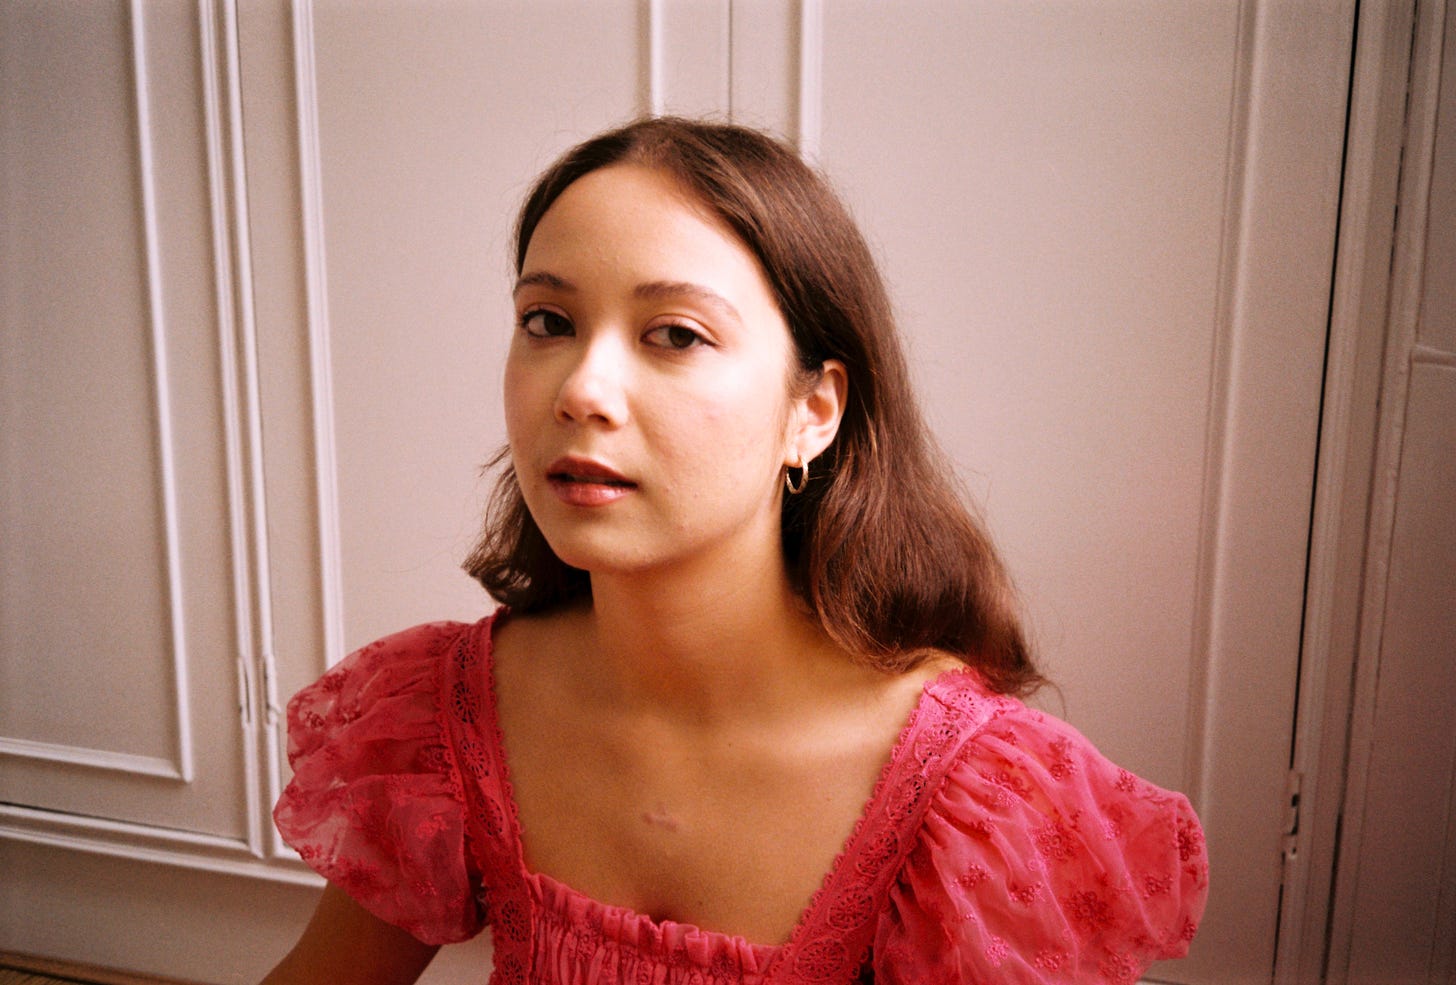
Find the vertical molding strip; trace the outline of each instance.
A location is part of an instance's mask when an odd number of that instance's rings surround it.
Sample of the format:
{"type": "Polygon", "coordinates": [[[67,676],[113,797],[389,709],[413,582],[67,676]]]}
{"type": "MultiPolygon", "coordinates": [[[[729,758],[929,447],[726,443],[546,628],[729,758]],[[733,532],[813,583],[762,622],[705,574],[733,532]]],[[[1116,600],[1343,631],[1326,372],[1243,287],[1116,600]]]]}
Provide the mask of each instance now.
{"type": "MultiPolygon", "coordinates": [[[[312,0],[293,0],[295,90],[298,119],[298,143],[308,325],[320,549],[320,566],[326,662],[330,667],[344,657],[342,569],[337,482],[337,462],[332,375],[331,342],[326,273],[326,241],[323,208],[321,149],[318,118],[315,44],[312,0]]],[[[270,715],[277,715],[282,709],[270,708],[270,715]]]]}
{"type": "Polygon", "coordinates": [[[647,106],[649,114],[655,117],[663,114],[665,104],[664,57],[664,0],[646,0],[647,22],[648,91],[647,96],[647,106]]]}
{"type": "MultiPolygon", "coordinates": [[[[321,148],[318,118],[316,62],[313,6],[311,0],[292,0],[294,74],[301,222],[303,245],[315,475],[316,514],[319,540],[319,585],[325,665],[332,666],[344,658],[342,558],[339,513],[336,437],[330,330],[326,273],[326,243],[323,207],[321,148]]],[[[285,720],[277,693],[276,674],[270,666],[265,676],[266,756],[270,802],[281,794],[285,720]]],[[[294,853],[270,827],[273,856],[292,857],[294,853]]]]}
{"type": "Polygon", "coordinates": [[[821,154],[823,101],[824,17],[823,0],[799,0],[799,88],[797,108],[797,144],[801,157],[811,163],[817,163],[821,154]]]}
{"type": "Polygon", "coordinates": [[[154,170],[143,0],[132,0],[129,5],[141,195],[143,210],[147,287],[157,420],[156,424],[165,533],[173,665],[174,707],[176,718],[176,777],[189,784],[194,778],[187,643],[177,497],[177,479],[170,395],[170,384],[154,170]]]}
{"type": "Polygon", "coordinates": [[[1210,905],[1186,973],[1195,976],[1271,979],[1274,970],[1289,812],[1285,809],[1298,699],[1298,664],[1303,637],[1322,390],[1325,371],[1355,12],[1355,0],[1320,0],[1321,17],[1301,19],[1279,0],[1244,0],[1234,15],[1234,53],[1212,344],[1185,745],[1186,786],[1204,820],[1212,864],[1241,887],[1242,903],[1210,905]],[[1259,425],[1264,419],[1281,421],[1277,431],[1259,425]]]}
{"type": "Polygon", "coordinates": [[[1213,750],[1208,726],[1211,672],[1219,544],[1226,526],[1227,475],[1232,449],[1227,420],[1235,361],[1233,357],[1236,284],[1248,193],[1245,170],[1252,101],[1258,3],[1253,1],[1240,4],[1226,159],[1227,174],[1214,323],[1214,343],[1209,385],[1210,400],[1205,425],[1205,459],[1194,597],[1196,604],[1190,663],[1194,675],[1190,683],[1186,745],[1188,752],[1186,795],[1196,804],[1202,804],[1213,750]]]}
{"type": "MultiPolygon", "coordinates": [[[[267,501],[264,467],[261,384],[258,363],[258,337],[253,299],[254,285],[248,191],[243,125],[242,84],[237,17],[239,0],[223,0],[227,95],[234,255],[243,375],[248,473],[254,614],[253,659],[246,669],[272,665],[273,653],[272,570],[268,538],[267,501]]],[[[256,856],[263,854],[257,741],[246,742],[245,763],[249,844],[256,856]]],[[[257,735],[251,707],[245,717],[250,741],[257,735]]]]}
{"type": "Polygon", "coordinates": [[[243,692],[244,784],[249,847],[261,858],[263,833],[254,707],[258,664],[270,660],[273,639],[266,494],[263,471],[260,382],[258,378],[256,321],[254,317],[250,227],[243,142],[241,92],[235,0],[198,0],[200,47],[202,57],[217,311],[228,471],[230,534],[232,542],[237,663],[243,692]]]}
{"type": "Polygon", "coordinates": [[[721,9],[720,31],[722,40],[722,49],[725,53],[724,70],[720,79],[721,87],[717,96],[717,103],[725,117],[730,121],[734,120],[733,85],[734,5],[739,0],[724,0],[721,9]]]}
{"type": "Polygon", "coordinates": [[[1367,391],[1369,378],[1378,378],[1390,294],[1391,256],[1415,0],[1403,0],[1378,8],[1363,4],[1359,10],[1346,151],[1315,494],[1293,767],[1303,775],[1294,856],[1282,894],[1275,985],[1295,985],[1323,977],[1349,730],[1350,688],[1355,672],[1359,588],[1374,465],[1375,393],[1367,391]]]}
{"type": "MultiPolygon", "coordinates": [[[[239,290],[234,277],[227,205],[228,168],[223,143],[223,82],[217,56],[220,44],[212,0],[197,0],[199,53],[202,67],[204,128],[206,144],[208,201],[212,251],[215,309],[228,505],[228,530],[231,554],[235,659],[242,682],[247,682],[254,648],[246,509],[247,494],[244,479],[247,466],[241,433],[243,412],[239,390],[238,345],[234,308],[239,290]]],[[[245,783],[252,779],[249,767],[251,737],[244,726],[245,783]]],[[[247,697],[252,688],[239,685],[244,723],[248,721],[247,697]]],[[[247,810],[250,848],[254,841],[255,811],[247,810]]],[[[250,802],[256,795],[248,791],[245,796],[250,802]]]]}
{"type": "Polygon", "coordinates": [[[1380,389],[1380,408],[1366,542],[1354,686],[1349,719],[1348,761],[1335,880],[1335,895],[1330,910],[1327,974],[1332,985],[1340,985],[1349,979],[1360,875],[1361,845],[1364,832],[1388,583],[1394,538],[1400,467],[1411,373],[1418,350],[1418,333],[1439,101],[1445,4],[1417,2],[1415,9],[1393,255],[1391,267],[1386,349],[1380,389]]]}
{"type": "MultiPolygon", "coordinates": [[[[272,567],[268,547],[268,490],[264,475],[264,424],[262,418],[262,383],[258,369],[258,320],[253,309],[253,252],[252,225],[248,213],[248,167],[243,140],[243,74],[237,35],[237,0],[223,0],[223,34],[227,87],[227,148],[232,169],[233,246],[240,331],[239,347],[243,357],[243,389],[248,430],[249,533],[252,537],[252,578],[253,610],[256,620],[251,662],[245,661],[245,682],[258,676],[247,677],[259,663],[267,669],[274,661],[274,622],[272,618],[272,567]]],[[[248,724],[243,759],[248,810],[248,845],[254,856],[264,857],[264,832],[256,736],[255,701],[242,718],[248,724]]]]}

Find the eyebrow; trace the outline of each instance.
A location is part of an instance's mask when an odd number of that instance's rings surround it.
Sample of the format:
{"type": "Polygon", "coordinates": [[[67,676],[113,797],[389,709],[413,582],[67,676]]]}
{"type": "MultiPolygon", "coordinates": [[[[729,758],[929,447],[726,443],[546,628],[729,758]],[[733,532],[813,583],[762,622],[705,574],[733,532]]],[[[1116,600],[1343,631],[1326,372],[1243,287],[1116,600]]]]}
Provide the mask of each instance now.
{"type": "Polygon", "coordinates": [[[518,279],[513,289],[513,294],[519,294],[522,289],[532,286],[541,286],[572,293],[577,290],[575,285],[556,275],[543,271],[522,274],[518,279]]]}
{"type": "Polygon", "coordinates": [[[735,307],[723,296],[704,286],[690,282],[670,281],[655,281],[637,285],[633,291],[634,296],[643,300],[662,300],[683,296],[689,297],[740,323],[742,322],[742,317],[735,307]]]}
{"type": "MultiPolygon", "coordinates": [[[[641,300],[661,300],[685,296],[716,310],[722,314],[742,324],[743,318],[734,305],[721,295],[705,286],[691,282],[681,281],[653,281],[636,285],[632,292],[634,297],[641,300]]],[[[568,293],[577,293],[578,289],[575,284],[555,274],[545,271],[533,271],[519,277],[513,290],[514,295],[528,287],[540,286],[568,293]]]]}

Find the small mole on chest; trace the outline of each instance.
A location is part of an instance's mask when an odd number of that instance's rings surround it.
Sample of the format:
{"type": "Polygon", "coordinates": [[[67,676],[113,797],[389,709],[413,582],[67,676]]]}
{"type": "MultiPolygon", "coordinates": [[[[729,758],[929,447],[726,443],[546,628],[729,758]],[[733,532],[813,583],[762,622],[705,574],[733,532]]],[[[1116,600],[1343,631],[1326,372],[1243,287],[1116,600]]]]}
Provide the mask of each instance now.
{"type": "Polygon", "coordinates": [[[670,832],[677,832],[680,827],[680,822],[668,813],[665,806],[659,804],[654,810],[644,811],[641,815],[642,821],[648,825],[670,832]]]}

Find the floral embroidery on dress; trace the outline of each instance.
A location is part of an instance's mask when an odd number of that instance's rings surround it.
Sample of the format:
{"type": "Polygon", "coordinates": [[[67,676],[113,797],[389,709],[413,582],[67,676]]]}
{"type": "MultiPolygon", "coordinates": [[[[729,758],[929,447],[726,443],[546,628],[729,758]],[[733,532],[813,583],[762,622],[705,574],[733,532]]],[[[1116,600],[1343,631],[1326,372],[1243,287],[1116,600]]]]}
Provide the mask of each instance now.
{"type": "Polygon", "coordinates": [[[1029,906],[1039,900],[1042,895],[1042,885],[1036,882],[1024,885],[1014,883],[1008,884],[1008,891],[1011,898],[1023,906],[1029,906]]]}
{"type": "Polygon", "coordinates": [[[1042,970],[1052,972],[1061,971],[1070,958],[1065,951],[1044,949],[1037,952],[1033,961],[1034,966],[1042,970]]]}
{"type": "Polygon", "coordinates": [[[1106,898],[1095,890],[1085,890],[1071,894],[1064,899],[1065,910],[1085,936],[1092,936],[1112,926],[1112,908],[1106,898]]]}
{"type": "Polygon", "coordinates": [[[1054,818],[1047,821],[1036,830],[1034,836],[1037,849],[1041,856],[1049,861],[1066,862],[1076,858],[1079,853],[1077,842],[1072,833],[1060,820],[1054,818]]]}
{"type": "Polygon", "coordinates": [[[1077,771],[1075,763],[1069,754],[1070,742],[1064,738],[1059,738],[1051,743],[1050,748],[1054,758],[1048,764],[1048,769],[1053,778],[1060,781],[1065,781],[1075,775],[1077,771]]]}
{"type": "Polygon", "coordinates": [[[956,878],[956,883],[965,889],[972,889],[989,878],[991,874],[984,868],[973,864],[963,873],[956,878]]]}

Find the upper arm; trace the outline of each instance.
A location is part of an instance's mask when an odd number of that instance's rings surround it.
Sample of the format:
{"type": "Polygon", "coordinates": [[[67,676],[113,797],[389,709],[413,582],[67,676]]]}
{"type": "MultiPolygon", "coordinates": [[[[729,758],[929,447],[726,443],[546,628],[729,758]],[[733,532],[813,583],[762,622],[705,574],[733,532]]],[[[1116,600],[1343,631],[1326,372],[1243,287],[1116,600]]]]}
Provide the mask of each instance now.
{"type": "Polygon", "coordinates": [[[413,985],[438,950],[438,946],[423,943],[408,933],[374,916],[331,883],[326,888],[301,938],[285,958],[264,980],[263,985],[413,985]]]}

